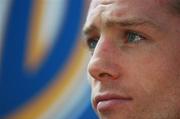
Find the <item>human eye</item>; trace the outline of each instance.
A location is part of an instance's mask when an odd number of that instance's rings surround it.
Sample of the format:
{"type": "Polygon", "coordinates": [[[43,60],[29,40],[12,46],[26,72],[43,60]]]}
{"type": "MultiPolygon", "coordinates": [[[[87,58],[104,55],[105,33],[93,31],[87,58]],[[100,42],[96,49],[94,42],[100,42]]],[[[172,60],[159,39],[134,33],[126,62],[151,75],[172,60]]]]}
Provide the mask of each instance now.
{"type": "Polygon", "coordinates": [[[95,36],[97,37],[93,37],[87,38],[87,45],[90,51],[93,52],[96,47],[97,43],[98,43],[99,37],[95,36]]]}
{"type": "Polygon", "coordinates": [[[137,43],[141,41],[141,40],[145,40],[146,38],[141,35],[140,33],[131,31],[128,31],[126,34],[126,41],[124,42],[129,43],[137,43]]]}

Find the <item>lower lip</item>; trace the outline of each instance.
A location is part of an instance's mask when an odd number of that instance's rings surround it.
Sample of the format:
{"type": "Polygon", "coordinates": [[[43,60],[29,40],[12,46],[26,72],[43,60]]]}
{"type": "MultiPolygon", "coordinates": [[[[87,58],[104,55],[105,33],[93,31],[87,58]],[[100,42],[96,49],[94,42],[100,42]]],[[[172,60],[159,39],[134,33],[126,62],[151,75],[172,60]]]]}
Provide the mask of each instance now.
{"type": "Polygon", "coordinates": [[[116,107],[121,107],[122,109],[122,107],[127,105],[127,103],[131,100],[117,99],[112,99],[110,100],[100,101],[97,105],[97,110],[100,111],[104,111],[111,110],[116,107]]]}

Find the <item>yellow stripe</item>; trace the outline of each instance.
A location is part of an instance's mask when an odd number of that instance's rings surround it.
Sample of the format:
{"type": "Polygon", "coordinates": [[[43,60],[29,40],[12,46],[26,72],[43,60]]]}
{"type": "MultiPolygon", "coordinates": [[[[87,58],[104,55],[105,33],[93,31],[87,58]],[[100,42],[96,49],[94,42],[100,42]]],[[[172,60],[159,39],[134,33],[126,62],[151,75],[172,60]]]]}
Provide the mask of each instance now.
{"type": "Polygon", "coordinates": [[[58,78],[60,80],[55,80],[55,82],[45,91],[36,99],[32,100],[34,101],[28,104],[24,106],[26,107],[21,109],[17,112],[16,112],[7,118],[12,119],[35,119],[40,116],[43,112],[47,111],[48,107],[56,101],[56,99],[62,95],[63,95],[64,92],[70,88],[68,84],[74,80],[73,76],[77,73],[81,66],[83,61],[87,56],[87,52],[83,46],[82,43],[80,43],[71,59],[72,59],[68,65],[64,73],[59,75],[58,78]],[[61,80],[64,79],[66,80],[61,80]]]}
{"type": "Polygon", "coordinates": [[[43,16],[45,5],[45,0],[35,0],[33,12],[31,27],[32,25],[30,32],[30,36],[28,37],[30,37],[29,41],[28,45],[29,43],[28,49],[26,55],[27,53],[26,60],[26,64],[27,68],[31,70],[31,71],[35,71],[40,64],[40,63],[42,60],[45,53],[45,45],[42,39],[44,39],[41,35],[41,30],[43,18],[43,16]]]}

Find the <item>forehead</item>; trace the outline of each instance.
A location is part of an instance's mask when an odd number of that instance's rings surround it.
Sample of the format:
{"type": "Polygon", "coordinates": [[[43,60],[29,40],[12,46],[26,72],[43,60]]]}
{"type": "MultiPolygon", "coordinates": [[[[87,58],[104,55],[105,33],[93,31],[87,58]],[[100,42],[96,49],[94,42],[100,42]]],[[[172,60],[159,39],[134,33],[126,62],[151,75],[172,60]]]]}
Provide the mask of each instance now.
{"type": "Polygon", "coordinates": [[[89,12],[87,19],[88,19],[87,22],[95,21],[100,22],[102,21],[100,20],[104,20],[109,17],[109,18],[114,17],[124,18],[133,17],[140,17],[153,18],[153,19],[157,17],[158,18],[160,14],[166,13],[168,12],[165,12],[167,4],[167,0],[92,0],[90,7],[89,12]]]}
{"type": "Polygon", "coordinates": [[[149,13],[161,11],[163,9],[167,9],[167,7],[164,7],[168,5],[168,0],[92,0],[90,9],[90,13],[93,10],[101,8],[106,8],[106,11],[110,11],[109,7],[110,9],[111,7],[111,11],[113,7],[114,9],[114,11],[121,13],[127,11],[131,12],[132,11],[140,12],[145,13],[143,12],[149,13]]]}
{"type": "Polygon", "coordinates": [[[144,4],[146,4],[146,6],[145,7],[149,5],[151,5],[147,3],[155,3],[154,6],[155,4],[158,5],[163,6],[168,4],[169,3],[171,2],[168,0],[92,0],[91,3],[91,7],[94,8],[98,6],[99,5],[105,5],[115,3],[123,4],[126,3],[139,3],[137,2],[144,4]]]}

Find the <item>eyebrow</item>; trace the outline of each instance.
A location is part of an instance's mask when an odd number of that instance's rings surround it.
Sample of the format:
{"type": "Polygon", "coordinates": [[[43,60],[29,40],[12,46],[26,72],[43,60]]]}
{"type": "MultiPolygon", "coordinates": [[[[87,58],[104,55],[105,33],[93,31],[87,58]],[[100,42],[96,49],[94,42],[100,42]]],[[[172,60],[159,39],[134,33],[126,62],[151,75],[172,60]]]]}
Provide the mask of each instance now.
{"type": "Polygon", "coordinates": [[[98,28],[94,25],[91,25],[83,28],[83,33],[84,35],[88,35],[92,34],[96,32],[98,32],[98,28]]]}
{"type": "MultiPolygon", "coordinates": [[[[109,27],[115,26],[122,27],[133,27],[145,25],[151,27],[151,28],[159,30],[160,26],[157,24],[156,24],[150,20],[143,19],[137,18],[132,18],[121,20],[123,19],[116,19],[118,18],[114,19],[110,18],[111,19],[106,19],[104,22],[104,26],[109,27]]],[[[98,28],[93,24],[92,24],[88,26],[83,29],[83,31],[84,35],[88,35],[94,33],[94,32],[98,32],[98,28]]]]}
{"type": "Polygon", "coordinates": [[[112,26],[128,27],[132,27],[145,25],[153,28],[159,29],[159,25],[155,24],[152,20],[149,20],[137,18],[130,18],[126,19],[122,20],[124,19],[110,18],[112,19],[108,19],[104,21],[105,26],[111,27],[112,26]]]}

